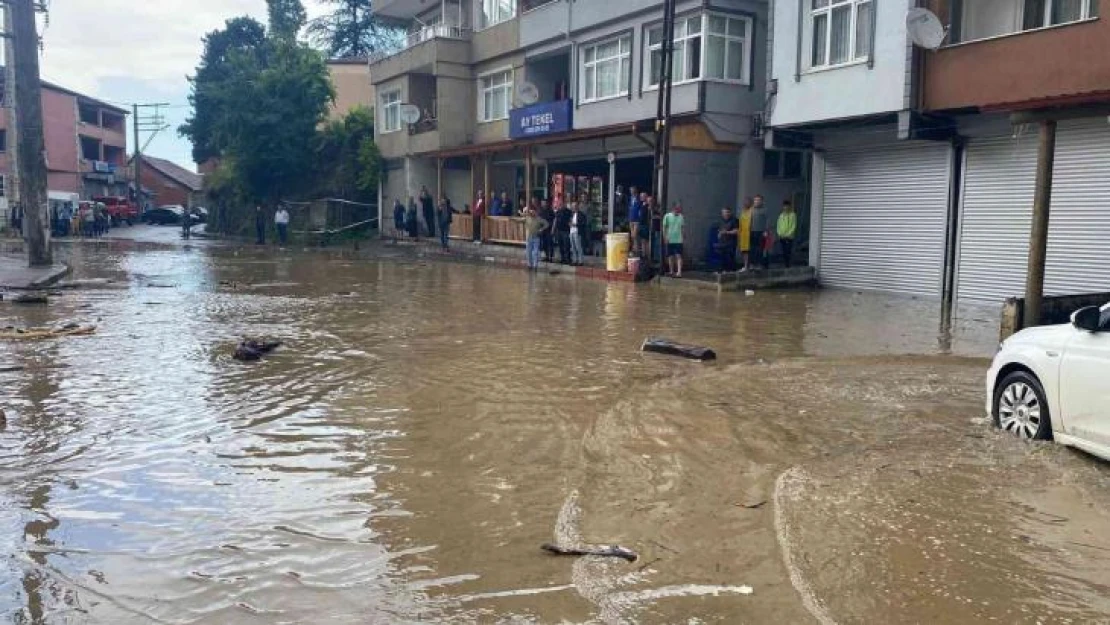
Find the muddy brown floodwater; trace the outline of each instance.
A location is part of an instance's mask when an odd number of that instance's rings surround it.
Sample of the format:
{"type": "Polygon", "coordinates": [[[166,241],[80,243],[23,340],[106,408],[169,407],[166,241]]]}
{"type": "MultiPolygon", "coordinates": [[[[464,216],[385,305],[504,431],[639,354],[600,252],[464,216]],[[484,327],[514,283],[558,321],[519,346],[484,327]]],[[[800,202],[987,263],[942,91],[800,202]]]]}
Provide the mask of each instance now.
{"type": "Polygon", "coordinates": [[[996,343],[993,311],[961,311],[951,332],[939,332],[935,303],[841,292],[729,294],[686,293],[431,261],[389,246],[365,259],[198,244],[187,248],[121,241],[63,248],[81,278],[110,280],[63,293],[47,308],[0,307],[1,325],[40,326],[69,320],[98,322],[95,336],[0,345],[0,365],[25,368],[0,374],[0,404],[7,416],[0,442],[0,620],[18,623],[1110,623],[1110,472],[1105,464],[1054,445],[1027,444],[999,435],[983,420],[983,375],[996,343]],[[713,346],[721,358],[710,365],[638,353],[638,344],[650,334],[713,346]],[[549,556],[538,548],[544,543],[621,545],[639,552],[639,560],[549,556]],[[260,363],[233,362],[232,345],[245,334],[281,337],[287,345],[260,363]]]}

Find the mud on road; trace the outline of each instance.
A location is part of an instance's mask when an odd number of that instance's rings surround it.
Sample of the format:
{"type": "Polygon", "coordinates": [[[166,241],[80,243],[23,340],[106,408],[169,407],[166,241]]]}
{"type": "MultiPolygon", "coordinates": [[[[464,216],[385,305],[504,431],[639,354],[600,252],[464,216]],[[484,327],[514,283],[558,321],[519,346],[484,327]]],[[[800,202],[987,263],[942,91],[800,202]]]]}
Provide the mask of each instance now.
{"type": "Polygon", "coordinates": [[[1024,443],[996,434],[983,420],[983,377],[996,335],[989,311],[961,312],[952,328],[938,328],[932,303],[838,292],[705,295],[433,262],[386,247],[363,259],[212,244],[172,246],[117,241],[63,249],[85,287],[66,291],[43,309],[2,308],[0,324],[41,327],[72,321],[97,321],[96,335],[37,344],[0,344],[0,401],[6,416],[0,449],[0,612],[12,622],[179,623],[369,622],[610,623],[1085,623],[1110,621],[1107,465],[1054,445],[1024,443]],[[636,352],[645,335],[712,346],[720,360],[708,365],[636,352]],[[539,545],[616,544],[636,550],[638,560],[551,557],[539,545]],[[231,353],[242,336],[278,337],[286,344],[259,363],[235,363],[231,353]]]}

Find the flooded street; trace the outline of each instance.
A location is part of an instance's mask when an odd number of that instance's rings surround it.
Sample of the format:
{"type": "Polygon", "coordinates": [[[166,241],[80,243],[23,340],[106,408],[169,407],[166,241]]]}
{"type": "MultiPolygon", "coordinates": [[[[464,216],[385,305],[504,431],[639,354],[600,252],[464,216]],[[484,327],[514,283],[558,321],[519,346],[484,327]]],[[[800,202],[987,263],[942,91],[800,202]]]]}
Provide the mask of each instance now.
{"type": "Polygon", "coordinates": [[[40,326],[69,321],[98,323],[95,336],[0,344],[0,377],[0,404],[7,418],[0,436],[0,620],[23,623],[1110,623],[1110,466],[1059,446],[1023,443],[994,432],[983,417],[984,372],[997,344],[997,311],[962,311],[951,332],[938,331],[936,303],[839,292],[693,293],[427,260],[408,250],[385,246],[364,258],[267,251],[201,242],[185,247],[166,236],[166,244],[129,241],[60,246],[77,279],[108,280],[56,296],[49,307],[0,307],[0,325],[40,326]],[[719,361],[705,364],[639,353],[641,340],[653,334],[715,348],[719,361]],[[543,543],[621,545],[640,554],[633,564],[614,558],[550,556],[539,549],[543,543]],[[257,364],[232,361],[233,347],[242,336],[280,337],[286,346],[257,364]]]}

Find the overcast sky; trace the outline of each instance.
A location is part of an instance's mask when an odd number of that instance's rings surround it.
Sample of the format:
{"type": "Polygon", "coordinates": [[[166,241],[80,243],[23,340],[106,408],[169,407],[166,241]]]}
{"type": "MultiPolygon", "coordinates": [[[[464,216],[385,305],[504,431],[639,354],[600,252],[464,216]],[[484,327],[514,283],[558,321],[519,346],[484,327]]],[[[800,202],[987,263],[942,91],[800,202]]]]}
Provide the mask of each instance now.
{"type": "MultiPolygon", "coordinates": [[[[44,45],[41,74],[44,79],[97,98],[130,108],[131,103],[164,102],[172,104],[165,112],[170,129],[159,134],[146,150],[152,155],[169,159],[194,170],[189,142],[178,137],[176,129],[188,115],[186,76],[194,72],[202,50],[201,37],[206,33],[221,27],[227,19],[241,15],[250,15],[266,23],[265,0],[58,0],[50,3],[49,26],[43,30],[44,45]]],[[[313,0],[305,0],[310,19],[322,11],[313,0]]],[[[131,133],[129,128],[128,137],[130,151],[131,133]]]]}

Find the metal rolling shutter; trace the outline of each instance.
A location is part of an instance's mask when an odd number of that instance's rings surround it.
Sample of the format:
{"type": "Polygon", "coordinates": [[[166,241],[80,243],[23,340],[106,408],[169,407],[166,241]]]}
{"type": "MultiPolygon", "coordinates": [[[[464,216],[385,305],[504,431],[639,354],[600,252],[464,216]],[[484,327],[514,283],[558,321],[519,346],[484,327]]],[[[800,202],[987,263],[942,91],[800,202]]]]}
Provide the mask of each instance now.
{"type": "Polygon", "coordinates": [[[1105,117],[1079,122],[1061,122],[1058,131],[1046,266],[1045,293],[1055,295],[1110,291],[1110,125],[1105,117]]]}
{"type": "Polygon", "coordinates": [[[829,150],[825,155],[825,179],[821,226],[819,278],[824,285],[836,287],[894,292],[906,294],[939,297],[941,289],[949,183],[949,146],[942,143],[902,143],[898,145],[848,150],[829,150]]]}
{"type": "MultiPolygon", "coordinates": [[[[997,303],[1024,293],[1037,155],[1037,134],[1031,131],[1017,137],[995,138],[970,141],[967,153],[961,223],[957,292],[960,301],[997,303]]],[[[1110,126],[1102,119],[1061,123],[1058,130],[1044,292],[1050,295],[1110,291],[1110,126]]]]}
{"type": "Polygon", "coordinates": [[[969,140],[965,156],[957,276],[957,300],[971,302],[998,302],[1024,292],[1033,191],[1035,181],[1037,137],[1035,132],[1013,137],[969,140]]]}

